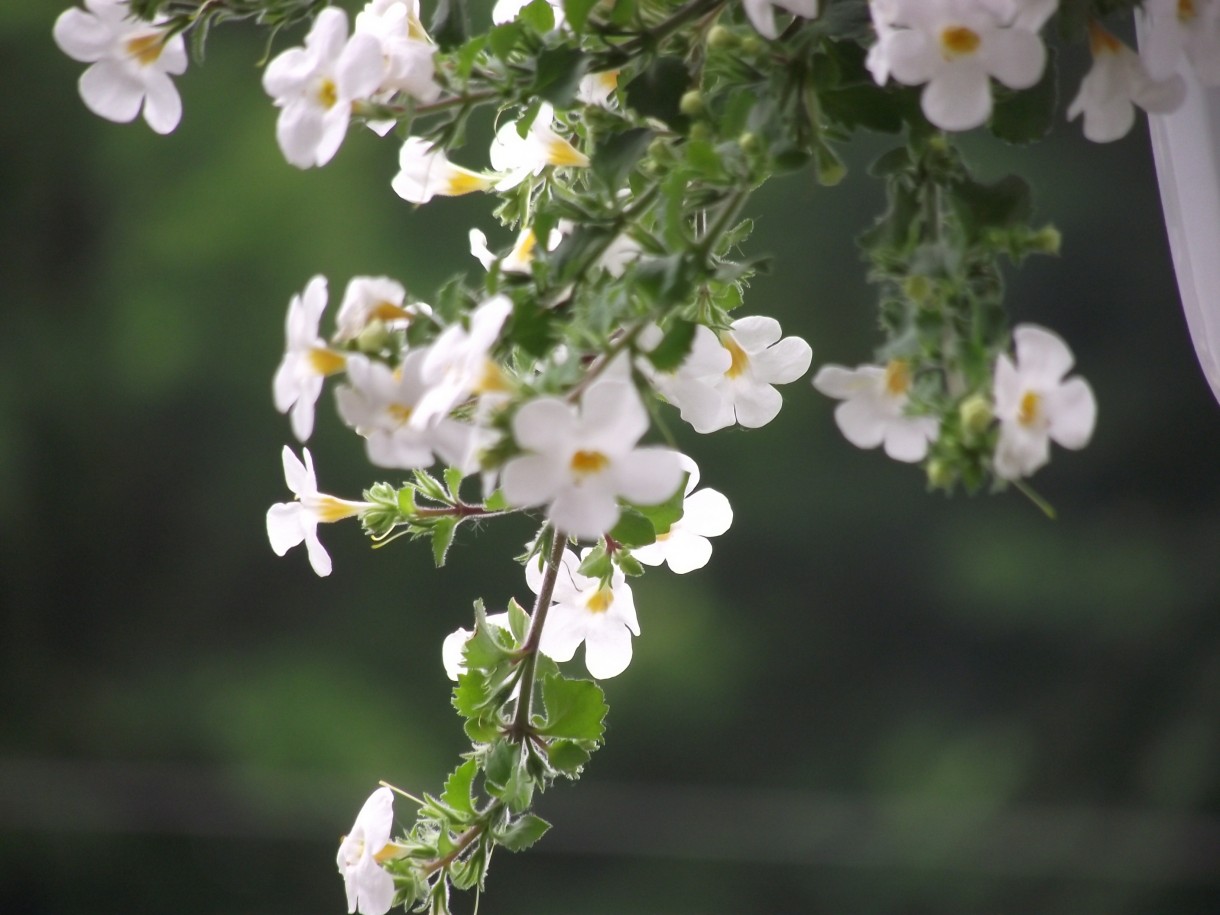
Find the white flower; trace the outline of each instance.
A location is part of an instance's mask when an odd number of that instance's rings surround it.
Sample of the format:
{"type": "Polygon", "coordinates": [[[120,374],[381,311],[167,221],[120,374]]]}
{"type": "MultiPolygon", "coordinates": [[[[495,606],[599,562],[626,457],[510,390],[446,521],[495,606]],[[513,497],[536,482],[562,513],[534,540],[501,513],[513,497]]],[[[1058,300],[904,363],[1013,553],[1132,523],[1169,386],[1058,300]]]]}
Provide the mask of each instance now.
{"type": "Polygon", "coordinates": [[[168,37],[159,22],[147,22],[132,15],[125,0],[86,0],[86,10],[72,7],[59,15],[53,29],[53,37],[62,51],[75,60],[91,64],[79,79],[79,91],[87,107],[96,114],[111,121],[125,123],[133,120],[142,109],[145,121],[158,134],[168,134],[178,126],[182,112],[181,99],[169,75],[182,75],[188,64],[182,35],[168,37]]]}
{"type": "Polygon", "coordinates": [[[410,137],[404,142],[399,155],[400,170],[391,182],[392,188],[400,197],[409,202],[419,204],[427,203],[435,196],[459,196],[492,188],[496,182],[496,176],[479,173],[451,163],[442,150],[434,150],[427,141],[417,137],[410,137]]]}
{"type": "MultiPolygon", "coordinates": [[[[520,232],[512,250],[501,258],[489,249],[486,235],[480,229],[471,229],[468,235],[471,254],[478,259],[485,269],[490,270],[494,263],[499,262],[500,270],[508,273],[529,274],[537,245],[537,238],[532,228],[525,228],[520,232]]],[[[553,250],[560,242],[563,234],[557,229],[553,229],[548,236],[547,250],[553,250]]]]}
{"type": "Polygon", "coordinates": [[[350,913],[365,915],[386,915],[393,903],[395,888],[392,876],[380,866],[380,862],[397,856],[399,849],[390,840],[393,823],[393,792],[387,787],[380,787],[370,796],[361,809],[349,834],[343,838],[337,856],[338,868],[344,879],[350,913]]]}
{"type": "Polygon", "coordinates": [[[819,0],[743,0],[743,5],[748,18],[758,32],[768,39],[775,40],[779,35],[774,16],[774,8],[778,7],[797,16],[808,19],[815,18],[818,14],[819,0]]]}
{"type": "Polygon", "coordinates": [[[285,336],[286,340],[285,352],[273,379],[274,404],[280,413],[291,412],[292,429],[299,441],[306,441],[312,433],[316,402],[322,388],[324,377],[343,370],[346,357],[328,348],[318,334],[318,325],[328,297],[326,278],[320,275],[312,278],[301,295],[294,295],[290,302],[286,318],[285,336]]]}
{"type": "Polygon", "coordinates": [[[650,566],[657,566],[665,562],[674,573],[682,574],[704,567],[710,559],[712,548],[707,537],[718,536],[728,530],[733,518],[732,509],[726,497],[718,491],[708,488],[694,492],[699,480],[698,466],[688,457],[682,454],[682,466],[689,474],[684,495],[682,518],[672,524],[668,532],[658,536],[654,544],[633,549],[631,554],[640,562],[650,566]]]}
{"type": "MultiPolygon", "coordinates": [[[[473,635],[473,631],[463,628],[459,628],[446,637],[442,644],[442,662],[449,679],[456,681],[466,670],[462,656],[466,644],[473,635]]],[[[489,625],[493,626],[502,630],[508,630],[510,626],[508,613],[492,614],[486,618],[489,625]]]]}
{"type": "Polygon", "coordinates": [[[1148,0],[1142,8],[1147,29],[1141,33],[1141,58],[1146,62],[1148,71],[1156,77],[1165,77],[1175,74],[1181,53],[1185,52],[1201,84],[1208,86],[1220,86],[1220,3],[1215,0],[1148,0]]]}
{"type": "Polygon", "coordinates": [[[551,105],[543,103],[523,138],[519,132],[517,121],[507,122],[498,129],[490,149],[490,159],[492,168],[503,175],[494,188],[498,191],[512,189],[531,175],[539,175],[547,166],[566,167],[587,167],[590,163],[587,157],[552,129],[553,111],[551,105]]]}
{"type": "Polygon", "coordinates": [[[427,389],[421,396],[409,421],[415,428],[422,428],[432,424],[472,395],[499,398],[507,391],[507,382],[503,370],[491,359],[489,354],[499,337],[502,326],[512,311],[512,302],[507,296],[498,295],[479,305],[471,314],[469,330],[457,323],[446,328],[433,343],[421,368],[421,378],[427,389]]]}
{"type": "Polygon", "coordinates": [[[404,327],[415,317],[431,315],[431,308],[423,303],[404,304],[406,292],[401,283],[386,277],[361,277],[352,277],[347,286],[336,319],[337,328],[333,340],[340,343],[356,339],[372,321],[379,321],[388,328],[394,329],[404,327]]]}
{"type": "Polygon", "coordinates": [[[327,7],[319,13],[302,47],[286,50],[269,63],[263,77],[263,87],[281,110],[276,127],[277,141],[288,162],[300,168],[325,165],[334,157],[346,134],[354,101],[370,97],[379,88],[385,68],[380,42],[370,34],[358,33],[348,38],[347,15],[338,7],[327,7]]]}
{"type": "MultiPolygon", "coordinates": [[[[539,644],[540,651],[558,662],[570,660],[581,643],[585,643],[585,662],[589,674],[598,680],[618,676],[629,665],[632,655],[631,636],[640,634],[632,593],[622,571],[615,566],[608,584],[579,573],[580,560],[569,550],[565,549],[558,570],[549,610],[539,644]]],[[[540,560],[526,565],[526,582],[536,594],[540,591],[543,574],[540,560]]]]}
{"type": "Polygon", "coordinates": [[[434,102],[442,90],[435,78],[434,56],[437,50],[420,22],[417,0],[371,0],[356,17],[354,27],[355,34],[367,34],[377,39],[381,47],[384,63],[383,73],[377,95],[401,92],[424,103],[434,102]]]}
{"type": "Polygon", "coordinates": [[[772,385],[793,382],[807,371],[813,358],[811,348],[802,338],[792,336],[781,339],[781,327],[774,318],[753,316],[737,320],[718,338],[719,353],[708,345],[707,336],[697,331],[691,354],[679,369],[669,377],[656,373],[654,382],[664,397],[680,409],[681,417],[699,433],[709,433],[736,423],[746,428],[757,428],[769,423],[781,409],[782,397],[772,385]]]}
{"type": "Polygon", "coordinates": [[[614,108],[614,94],[618,85],[619,70],[616,69],[585,74],[580,81],[576,95],[577,100],[585,104],[610,109],[614,108]]]}
{"type": "Polygon", "coordinates": [[[1097,408],[1093,392],[1085,380],[1077,376],[1063,380],[1073,364],[1073,356],[1064,341],[1051,331],[1032,325],[1021,325],[1014,329],[1016,364],[1006,355],[1000,355],[996,365],[993,393],[996,419],[1001,423],[994,461],[996,476],[1010,480],[1029,475],[1048,462],[1050,440],[1070,449],[1081,449],[1089,442],[1095,425],[1097,408]]]}
{"type": "Polygon", "coordinates": [[[930,122],[944,130],[965,130],[985,124],[992,112],[991,76],[1012,90],[1032,87],[1042,75],[1046,59],[1045,47],[1035,31],[1017,24],[1005,25],[989,7],[974,0],[908,0],[882,7],[882,27],[868,63],[877,81],[887,75],[906,85],[926,85],[921,95],[922,110],[930,122]]]}
{"type": "Polygon", "coordinates": [[[904,359],[892,359],[886,366],[862,365],[853,370],[837,365],[823,365],[813,380],[814,387],[824,394],[844,401],[835,408],[835,419],[840,431],[854,445],[861,448],[873,448],[883,444],[887,455],[896,460],[915,463],[925,458],[929,442],[937,440],[940,424],[934,417],[908,415],[907,409],[912,378],[909,365],[904,359]]]}
{"type": "Polygon", "coordinates": [[[421,371],[428,352],[421,349],[408,352],[398,370],[360,355],[350,355],[347,365],[348,384],[336,389],[338,411],[343,421],[364,437],[369,461],[379,467],[410,469],[427,467],[434,463],[434,452],[450,465],[472,473],[475,441],[472,427],[444,417],[424,428],[412,426],[409,421],[427,387],[422,380],[421,371]]]}
{"type": "Polygon", "coordinates": [[[289,549],[304,542],[314,571],[320,576],[328,576],[332,570],[331,558],[318,540],[317,524],[334,522],[358,515],[364,509],[370,507],[370,503],[342,500],[319,492],[311,456],[307,448],[303,450],[304,464],[285,445],[282,456],[286,484],[296,497],[293,502],[274,504],[267,512],[266,525],[269,541],[276,556],[284,556],[289,549]]]}
{"type": "Polygon", "coordinates": [[[1109,142],[1124,136],[1133,126],[1135,118],[1134,106],[1138,105],[1149,112],[1162,113],[1175,110],[1185,98],[1185,82],[1176,74],[1161,80],[1152,79],[1138,54],[1093,20],[1089,28],[1093,65],[1082,81],[1079,91],[1069,107],[1067,114],[1069,120],[1083,114],[1085,137],[1095,142],[1109,142]]]}
{"type": "Polygon", "coordinates": [[[618,497],[643,505],[660,503],[673,494],[683,479],[679,452],[663,448],[634,446],[649,427],[649,418],[632,384],[619,380],[599,379],[586,390],[579,409],[556,397],[542,397],[525,403],[513,418],[513,436],[526,454],[510,459],[503,468],[502,489],[509,503],[521,507],[547,504],[547,516],[557,530],[581,538],[596,538],[612,527],[619,516],[618,497]]]}

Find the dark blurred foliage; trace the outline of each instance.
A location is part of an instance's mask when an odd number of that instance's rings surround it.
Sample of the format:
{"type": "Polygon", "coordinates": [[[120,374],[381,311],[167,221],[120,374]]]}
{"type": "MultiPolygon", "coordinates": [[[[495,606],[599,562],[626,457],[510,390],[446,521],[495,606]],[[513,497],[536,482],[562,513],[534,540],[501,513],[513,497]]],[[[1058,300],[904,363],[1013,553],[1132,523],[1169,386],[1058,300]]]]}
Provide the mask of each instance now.
{"type": "MultiPolygon", "coordinates": [[[[782,415],[764,430],[678,437],[737,511],[708,568],[681,579],[653,571],[636,587],[643,632],[632,668],[606,685],[612,709],[607,744],[578,786],[555,788],[539,807],[557,826],[533,852],[497,858],[482,911],[503,913],[1038,912],[1220,912],[1220,411],[1198,370],[1177,301],[1144,128],[1111,147],[1088,146],[1071,125],[1037,149],[1012,149],[973,135],[962,141],[985,177],[1016,170],[1036,184],[1040,214],[1064,230],[1063,258],[1035,261],[1010,276],[1013,315],[1053,327],[1071,342],[1102,406],[1096,440],[1083,454],[1058,453],[1034,483],[1060,511],[1052,523],[1021,496],[930,496],[918,470],[848,446],[806,380],[788,387],[782,415]]],[[[58,8],[21,0],[0,5],[0,80],[9,103],[0,125],[0,281],[7,324],[0,341],[0,652],[0,913],[336,913],[344,908],[335,843],[379,777],[413,790],[435,790],[464,745],[438,655],[442,636],[468,620],[471,600],[529,596],[511,556],[532,531],[519,520],[460,538],[447,569],[433,571],[426,547],[402,542],[371,552],[352,523],[322,531],[337,571],[317,580],[300,550],[278,560],[266,545],[262,512],[285,495],[278,453],[291,434],[269,399],[287,301],[317,271],[330,276],[333,303],[352,274],[393,274],[425,298],[451,272],[472,268],[465,230],[493,228],[485,199],[440,200],[417,213],[389,192],[395,145],[355,130],[331,167],[303,174],[284,164],[274,144],[274,112],[258,86],[259,39],[225,28],[214,34],[207,66],[179,80],[187,114],[171,137],[92,118],[74,92],[81,66],[58,54],[49,32],[58,8]]],[[[804,173],[778,180],[758,196],[753,251],[777,254],[774,274],[755,280],[745,313],[768,312],[814,344],[816,362],[868,362],[875,341],[870,292],[852,240],[882,205],[864,165],[893,140],[871,135],[849,150],[852,172],[840,188],[819,190],[804,173]]],[[[312,445],[324,489],[349,497],[377,478],[326,397],[312,445]]]]}

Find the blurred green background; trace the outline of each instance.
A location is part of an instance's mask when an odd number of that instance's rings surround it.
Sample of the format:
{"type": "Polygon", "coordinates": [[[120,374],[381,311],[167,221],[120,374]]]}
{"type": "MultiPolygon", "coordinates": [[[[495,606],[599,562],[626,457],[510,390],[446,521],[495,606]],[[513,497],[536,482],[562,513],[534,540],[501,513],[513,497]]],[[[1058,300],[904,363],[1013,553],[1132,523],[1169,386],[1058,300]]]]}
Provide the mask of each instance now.
{"type": "MultiPolygon", "coordinates": [[[[806,380],[790,385],[781,417],[763,430],[683,437],[707,484],[728,493],[737,515],[706,569],[681,578],[654,571],[635,587],[643,633],[631,669],[606,685],[612,709],[607,742],[578,786],[557,785],[539,804],[556,828],[532,852],[496,858],[484,913],[1220,912],[1220,411],[1196,365],[1174,286],[1143,124],[1122,143],[1088,146],[1074,124],[1034,150],[1012,150],[981,136],[964,141],[984,176],[1018,170],[1036,184],[1040,214],[1064,230],[1064,257],[1031,262],[1010,284],[1013,315],[1058,329],[1072,344],[1101,404],[1096,440],[1082,455],[1059,452],[1034,483],[1060,510],[1051,523],[1019,495],[949,499],[927,494],[919,471],[848,446],[806,380]]],[[[455,269],[479,270],[466,251],[467,228],[494,229],[485,200],[441,200],[416,213],[390,192],[395,146],[355,130],[332,165],[305,174],[285,165],[274,143],[275,113],[259,87],[260,39],[235,27],[215,32],[206,65],[179,79],[186,117],[169,138],[91,117],[75,93],[81,66],[58,53],[49,34],[61,4],[15,0],[0,5],[0,84],[8,88],[0,132],[0,288],[7,325],[0,339],[0,913],[340,913],[345,907],[333,852],[363,799],[382,777],[409,790],[436,790],[464,745],[439,659],[442,636],[468,621],[471,600],[528,596],[512,554],[531,531],[523,521],[460,537],[447,569],[433,571],[426,547],[402,542],[373,553],[352,524],[322,531],[337,571],[318,580],[300,550],[277,560],[264,538],[265,507],[286,497],[278,454],[291,432],[269,397],[287,301],[315,272],[329,275],[334,298],[352,274],[392,274],[425,298],[455,269]]],[[[807,174],[780,179],[758,196],[753,251],[777,254],[776,272],[755,282],[745,313],[770,312],[813,344],[816,362],[867,362],[876,343],[869,291],[852,240],[881,206],[863,165],[893,140],[867,136],[849,152],[853,171],[838,189],[816,189],[807,174]]],[[[377,478],[325,395],[312,447],[324,489],[349,497],[377,478]]]]}

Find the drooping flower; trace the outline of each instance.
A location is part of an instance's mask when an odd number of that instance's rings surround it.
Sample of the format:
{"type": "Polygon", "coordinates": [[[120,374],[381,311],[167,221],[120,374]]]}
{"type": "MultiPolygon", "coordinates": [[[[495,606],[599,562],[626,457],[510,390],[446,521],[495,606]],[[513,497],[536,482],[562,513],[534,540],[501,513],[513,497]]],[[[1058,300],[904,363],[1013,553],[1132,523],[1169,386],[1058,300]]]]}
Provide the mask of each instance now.
{"type": "Polygon", "coordinates": [[[325,377],[343,370],[345,363],[344,355],[329,348],[319,335],[318,328],[321,315],[327,303],[328,294],[326,277],[318,275],[310,280],[302,295],[294,295],[290,302],[286,318],[285,335],[286,339],[285,352],[273,379],[274,404],[280,413],[291,412],[291,426],[299,441],[306,442],[312,433],[316,404],[325,377]]]}
{"type": "Polygon", "coordinates": [[[348,384],[336,388],[338,411],[342,420],[364,437],[369,461],[379,467],[412,469],[428,467],[435,462],[434,453],[450,465],[467,472],[474,471],[475,435],[472,427],[443,416],[423,427],[412,426],[410,419],[421,397],[428,390],[420,374],[428,351],[418,349],[408,352],[397,369],[359,355],[350,355],[347,365],[348,384]]]}
{"type": "Polygon", "coordinates": [[[817,18],[818,12],[819,0],[743,0],[743,7],[751,23],[760,34],[771,40],[778,38],[779,33],[775,20],[775,8],[779,8],[799,17],[808,19],[817,18]]]}
{"type": "Polygon", "coordinates": [[[514,188],[531,175],[539,175],[547,166],[564,167],[588,167],[590,159],[552,129],[553,111],[551,105],[543,103],[524,136],[520,135],[517,121],[506,122],[498,129],[490,149],[491,167],[504,176],[495,185],[497,192],[514,188]]]}
{"type": "Polygon", "coordinates": [[[679,369],[668,376],[658,373],[652,377],[657,389],[680,410],[681,415],[698,433],[709,433],[737,423],[746,428],[758,428],[770,422],[782,408],[782,397],[773,385],[793,382],[807,371],[813,358],[811,348],[802,338],[792,336],[781,339],[782,331],[778,322],[771,317],[753,316],[739,319],[719,335],[718,346],[723,355],[710,347],[705,336],[697,333],[691,354],[679,369]]]}
{"type": "Polygon", "coordinates": [[[879,82],[887,75],[906,85],[924,85],[920,103],[927,119],[941,129],[954,131],[967,130],[984,124],[992,113],[991,77],[1013,90],[1029,88],[1039,80],[1046,63],[1046,49],[1036,31],[1025,26],[1032,18],[1003,22],[990,5],[973,0],[906,0],[882,5],[878,41],[869,57],[869,67],[879,82]]]}
{"type": "Polygon", "coordinates": [[[1083,130],[1085,137],[1094,142],[1109,142],[1124,136],[1134,124],[1136,104],[1148,112],[1163,113],[1175,110],[1185,98],[1185,83],[1177,73],[1160,80],[1151,77],[1140,56],[1097,22],[1092,20],[1089,27],[1090,45],[1093,56],[1093,65],[1082,81],[1080,88],[1068,109],[1068,120],[1083,114],[1083,130]]]}
{"type": "Polygon", "coordinates": [[[385,69],[381,43],[371,34],[357,33],[348,38],[347,14],[337,7],[326,7],[319,13],[306,37],[304,46],[285,50],[268,64],[263,77],[263,87],[280,111],[276,127],[277,141],[287,161],[300,169],[325,165],[331,160],[344,140],[350,120],[353,101],[370,98],[379,88],[385,69]]]}
{"type": "Polygon", "coordinates": [[[633,385],[623,381],[603,378],[593,383],[585,392],[579,408],[555,397],[541,397],[524,404],[513,418],[513,437],[526,454],[510,459],[504,467],[501,481],[504,494],[510,504],[523,507],[546,504],[548,517],[555,528],[577,537],[595,539],[613,526],[619,515],[618,498],[645,505],[660,503],[675,492],[683,477],[679,453],[667,448],[635,446],[649,427],[648,416],[633,385]]]}
{"type": "MultiPolygon", "coordinates": [[[[622,571],[616,565],[608,582],[586,576],[578,572],[580,561],[572,551],[565,549],[558,570],[546,623],[539,644],[539,651],[558,662],[570,661],[579,645],[584,642],[586,669],[596,679],[607,679],[622,673],[629,664],[633,653],[631,636],[641,634],[632,593],[622,571]]],[[[544,572],[540,560],[526,565],[526,581],[536,595],[540,591],[544,572]]]]}
{"type": "Polygon", "coordinates": [[[1220,86],[1220,3],[1215,0],[1147,0],[1142,9],[1147,28],[1141,33],[1141,58],[1146,63],[1148,71],[1154,78],[1166,78],[1176,73],[1180,56],[1185,53],[1200,83],[1205,86],[1220,86]]]}
{"type": "Polygon", "coordinates": [[[277,556],[284,556],[289,549],[304,541],[312,568],[320,576],[328,576],[332,570],[332,561],[317,536],[317,525],[356,516],[372,504],[339,499],[319,492],[312,458],[307,448],[302,449],[304,464],[286,445],[281,453],[286,483],[296,497],[293,502],[275,504],[267,511],[266,522],[267,533],[272,548],[277,556]]]}
{"type": "Polygon", "coordinates": [[[348,283],[336,317],[336,332],[333,338],[337,344],[356,339],[372,321],[377,321],[389,329],[403,328],[416,317],[431,315],[431,308],[423,303],[405,304],[406,291],[402,284],[390,278],[361,276],[352,278],[348,283]]]}
{"type": "Polygon", "coordinates": [[[912,380],[909,363],[897,357],[884,365],[860,365],[855,370],[836,365],[824,365],[813,379],[813,385],[819,392],[844,401],[835,408],[835,420],[841,432],[854,445],[861,448],[872,448],[883,445],[887,455],[896,460],[915,463],[926,456],[929,443],[936,440],[939,432],[939,422],[935,417],[910,415],[907,411],[912,380]]]}
{"type": "MultiPolygon", "coordinates": [[[[497,261],[502,272],[524,274],[529,274],[536,249],[538,240],[533,229],[528,227],[520,232],[512,249],[501,258],[489,249],[486,235],[480,229],[471,229],[468,235],[471,254],[489,271],[497,261]]],[[[556,228],[550,232],[547,242],[547,250],[553,250],[562,238],[562,233],[556,228]]]]}
{"type": "Polygon", "coordinates": [[[710,488],[694,491],[699,481],[699,467],[688,457],[682,454],[682,465],[689,475],[684,494],[682,518],[672,524],[668,532],[657,536],[656,543],[633,549],[632,554],[638,561],[652,567],[666,562],[673,573],[682,574],[704,567],[710,559],[712,548],[708,538],[724,534],[732,523],[733,513],[727,498],[719,492],[710,488]]]}
{"type": "Polygon", "coordinates": [[[497,176],[479,173],[454,164],[449,161],[443,150],[433,148],[427,141],[417,137],[410,137],[404,142],[399,155],[399,171],[390,183],[395,193],[406,201],[417,204],[427,203],[435,196],[460,196],[474,192],[490,190],[497,182],[497,176]]]}
{"type": "Polygon", "coordinates": [[[182,109],[180,97],[170,76],[185,73],[187,58],[182,35],[168,36],[159,19],[151,23],[132,15],[126,0],[86,0],[84,10],[74,7],[60,14],[53,28],[53,37],[62,51],[75,60],[91,64],[79,78],[79,91],[87,107],[101,117],[119,123],[131,122],[142,110],[145,121],[158,134],[173,132],[181,119],[182,109]]]}
{"type": "Polygon", "coordinates": [[[1071,351],[1060,337],[1047,329],[1033,325],[1019,325],[1013,331],[1016,353],[1016,364],[1005,354],[1000,355],[996,365],[993,392],[996,419],[1001,423],[994,461],[994,470],[998,477],[1011,480],[1030,475],[1049,461],[1051,440],[1074,451],[1086,446],[1094,430],[1097,408],[1093,392],[1087,382],[1078,376],[1064,380],[1074,361],[1071,351]]]}
{"type": "Polygon", "coordinates": [[[344,879],[350,915],[385,915],[392,906],[395,893],[393,877],[380,865],[383,861],[398,856],[399,848],[390,841],[393,824],[393,792],[387,786],[375,790],[362,807],[349,833],[342,839],[337,856],[338,868],[344,879]]]}
{"type": "Polygon", "coordinates": [[[433,423],[471,396],[500,398],[508,391],[508,383],[503,370],[489,355],[499,337],[503,325],[512,311],[512,302],[507,296],[497,295],[478,306],[470,315],[469,330],[459,323],[447,327],[432,344],[421,367],[421,377],[426,389],[421,396],[409,421],[415,428],[423,428],[433,423]]]}

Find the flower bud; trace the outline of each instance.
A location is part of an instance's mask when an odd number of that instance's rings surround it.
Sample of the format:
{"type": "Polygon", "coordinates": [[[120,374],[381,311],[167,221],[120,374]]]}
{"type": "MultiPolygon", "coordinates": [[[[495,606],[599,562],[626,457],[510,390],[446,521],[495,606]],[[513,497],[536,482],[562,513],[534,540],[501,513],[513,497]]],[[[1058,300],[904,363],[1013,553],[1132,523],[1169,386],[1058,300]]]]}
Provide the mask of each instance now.
{"type": "Polygon", "coordinates": [[[680,100],[679,109],[682,114],[691,117],[696,117],[704,113],[705,109],[702,93],[696,89],[692,89],[683,94],[680,100]]]}
{"type": "Polygon", "coordinates": [[[742,151],[748,154],[756,152],[760,146],[760,141],[756,134],[748,131],[742,133],[738,139],[738,144],[742,151]]]}
{"type": "Polygon", "coordinates": [[[1061,234],[1053,225],[1047,225],[1029,237],[1029,250],[1052,255],[1060,254],[1061,234]]]}
{"type": "Polygon", "coordinates": [[[957,476],[956,472],[948,462],[935,457],[926,464],[926,472],[929,486],[935,489],[943,489],[948,490],[952,488],[957,476]]]}
{"type": "Polygon", "coordinates": [[[742,39],[741,44],[742,49],[746,54],[754,56],[761,54],[766,49],[766,43],[756,35],[749,35],[742,39]]]}
{"type": "Polygon", "coordinates": [[[736,33],[722,25],[716,25],[708,32],[707,42],[708,46],[714,49],[729,49],[734,47],[739,44],[739,39],[736,33]]]}
{"type": "Polygon", "coordinates": [[[994,415],[991,404],[985,396],[976,393],[965,399],[959,407],[959,415],[963,430],[972,435],[980,435],[985,432],[994,419],[994,415]]]}

